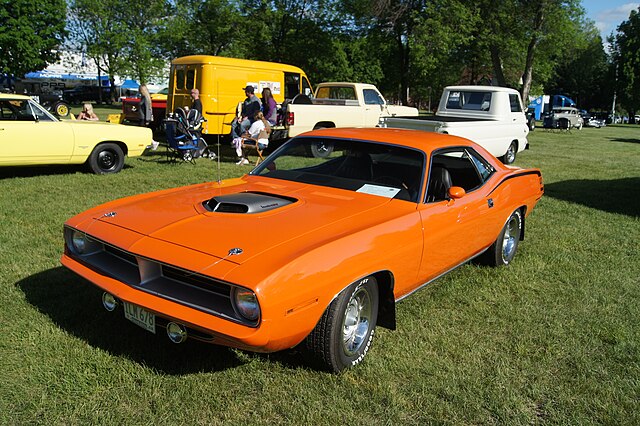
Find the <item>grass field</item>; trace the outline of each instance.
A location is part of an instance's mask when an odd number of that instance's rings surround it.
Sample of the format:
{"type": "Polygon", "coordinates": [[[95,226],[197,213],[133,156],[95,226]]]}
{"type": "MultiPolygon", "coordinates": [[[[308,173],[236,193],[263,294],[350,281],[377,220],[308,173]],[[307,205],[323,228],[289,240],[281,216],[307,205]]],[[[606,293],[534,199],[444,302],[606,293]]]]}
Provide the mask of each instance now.
{"type": "Polygon", "coordinates": [[[399,304],[396,332],[380,329],[364,364],[337,376],[308,369],[293,351],[269,355],[260,355],[193,342],[175,346],[162,334],[155,336],[102,309],[99,291],[58,264],[62,249],[62,224],[68,217],[103,202],[131,194],[238,175],[249,170],[223,162],[219,172],[213,161],[201,158],[195,166],[164,164],[159,153],[127,161],[124,171],[114,176],[94,176],[76,168],[57,167],[0,169],[0,325],[0,425],[42,424],[46,425],[125,424],[161,425],[256,424],[604,424],[640,425],[640,126],[615,126],[560,134],[536,130],[530,135],[531,149],[519,155],[515,165],[541,167],[547,192],[527,222],[527,235],[512,265],[501,270],[467,264],[399,304]]]}

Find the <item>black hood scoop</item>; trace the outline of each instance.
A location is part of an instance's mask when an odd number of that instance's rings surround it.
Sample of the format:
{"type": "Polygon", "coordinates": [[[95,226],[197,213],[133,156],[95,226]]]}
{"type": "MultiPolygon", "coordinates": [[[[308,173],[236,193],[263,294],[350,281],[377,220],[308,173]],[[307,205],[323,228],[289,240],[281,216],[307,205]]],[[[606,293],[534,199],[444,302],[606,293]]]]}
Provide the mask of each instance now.
{"type": "Polygon", "coordinates": [[[217,196],[203,202],[203,206],[210,212],[246,214],[260,213],[276,209],[293,203],[297,201],[296,199],[272,194],[256,192],[243,192],[240,193],[217,196]]]}

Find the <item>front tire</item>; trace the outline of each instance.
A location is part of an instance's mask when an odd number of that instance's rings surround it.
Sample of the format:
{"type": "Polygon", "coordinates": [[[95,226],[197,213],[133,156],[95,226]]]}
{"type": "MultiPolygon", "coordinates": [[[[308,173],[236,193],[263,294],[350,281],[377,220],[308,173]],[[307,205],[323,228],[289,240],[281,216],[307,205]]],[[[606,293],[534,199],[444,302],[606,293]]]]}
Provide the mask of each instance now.
{"type": "Polygon", "coordinates": [[[505,266],[511,263],[515,256],[522,233],[522,229],[523,223],[521,210],[519,209],[512,213],[496,240],[483,256],[484,263],[493,266],[505,266]]]}
{"type": "Polygon", "coordinates": [[[511,164],[515,161],[517,153],[517,145],[516,141],[512,141],[509,146],[506,152],[500,159],[503,163],[503,164],[507,165],[511,164]]]}
{"type": "Polygon", "coordinates": [[[104,143],[95,147],[88,160],[89,169],[96,174],[109,174],[118,172],[124,167],[124,154],[122,149],[117,144],[111,143],[104,143]]]}
{"type": "Polygon", "coordinates": [[[362,361],[370,348],[373,337],[377,319],[379,301],[377,281],[374,277],[370,276],[354,283],[341,292],[331,303],[324,313],[317,325],[304,342],[304,347],[308,355],[323,368],[336,374],[348,367],[354,366],[362,361]]]}

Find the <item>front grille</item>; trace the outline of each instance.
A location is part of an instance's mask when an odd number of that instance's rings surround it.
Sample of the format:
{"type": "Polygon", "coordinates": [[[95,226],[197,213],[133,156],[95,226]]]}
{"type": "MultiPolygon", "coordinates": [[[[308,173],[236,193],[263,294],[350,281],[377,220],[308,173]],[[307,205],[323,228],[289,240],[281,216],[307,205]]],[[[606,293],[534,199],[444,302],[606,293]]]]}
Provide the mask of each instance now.
{"type": "MultiPolygon", "coordinates": [[[[225,319],[253,327],[257,326],[258,321],[249,321],[235,311],[231,297],[234,285],[157,261],[141,257],[108,244],[102,241],[94,239],[99,248],[87,254],[78,254],[67,247],[66,251],[71,257],[96,271],[137,289],[225,319]]],[[[64,232],[73,232],[68,229],[64,232]]]]}

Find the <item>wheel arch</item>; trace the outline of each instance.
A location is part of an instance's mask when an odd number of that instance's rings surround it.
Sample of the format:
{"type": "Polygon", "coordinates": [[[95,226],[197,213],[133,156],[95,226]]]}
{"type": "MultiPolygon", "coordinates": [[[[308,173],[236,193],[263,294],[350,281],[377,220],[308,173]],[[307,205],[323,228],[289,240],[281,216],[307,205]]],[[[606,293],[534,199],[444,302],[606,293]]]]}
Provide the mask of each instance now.
{"type": "Polygon", "coordinates": [[[335,123],[334,123],[330,121],[321,121],[323,122],[319,122],[314,125],[313,130],[324,128],[334,128],[336,127],[335,123]]]}
{"type": "Polygon", "coordinates": [[[394,293],[394,275],[389,271],[380,271],[370,275],[375,277],[378,284],[379,302],[377,325],[392,330],[396,330],[396,307],[394,293]]]}
{"type": "Polygon", "coordinates": [[[128,146],[124,142],[117,140],[102,140],[94,146],[92,152],[97,148],[102,145],[109,143],[112,143],[118,145],[122,150],[125,156],[128,156],[128,146]]]}

